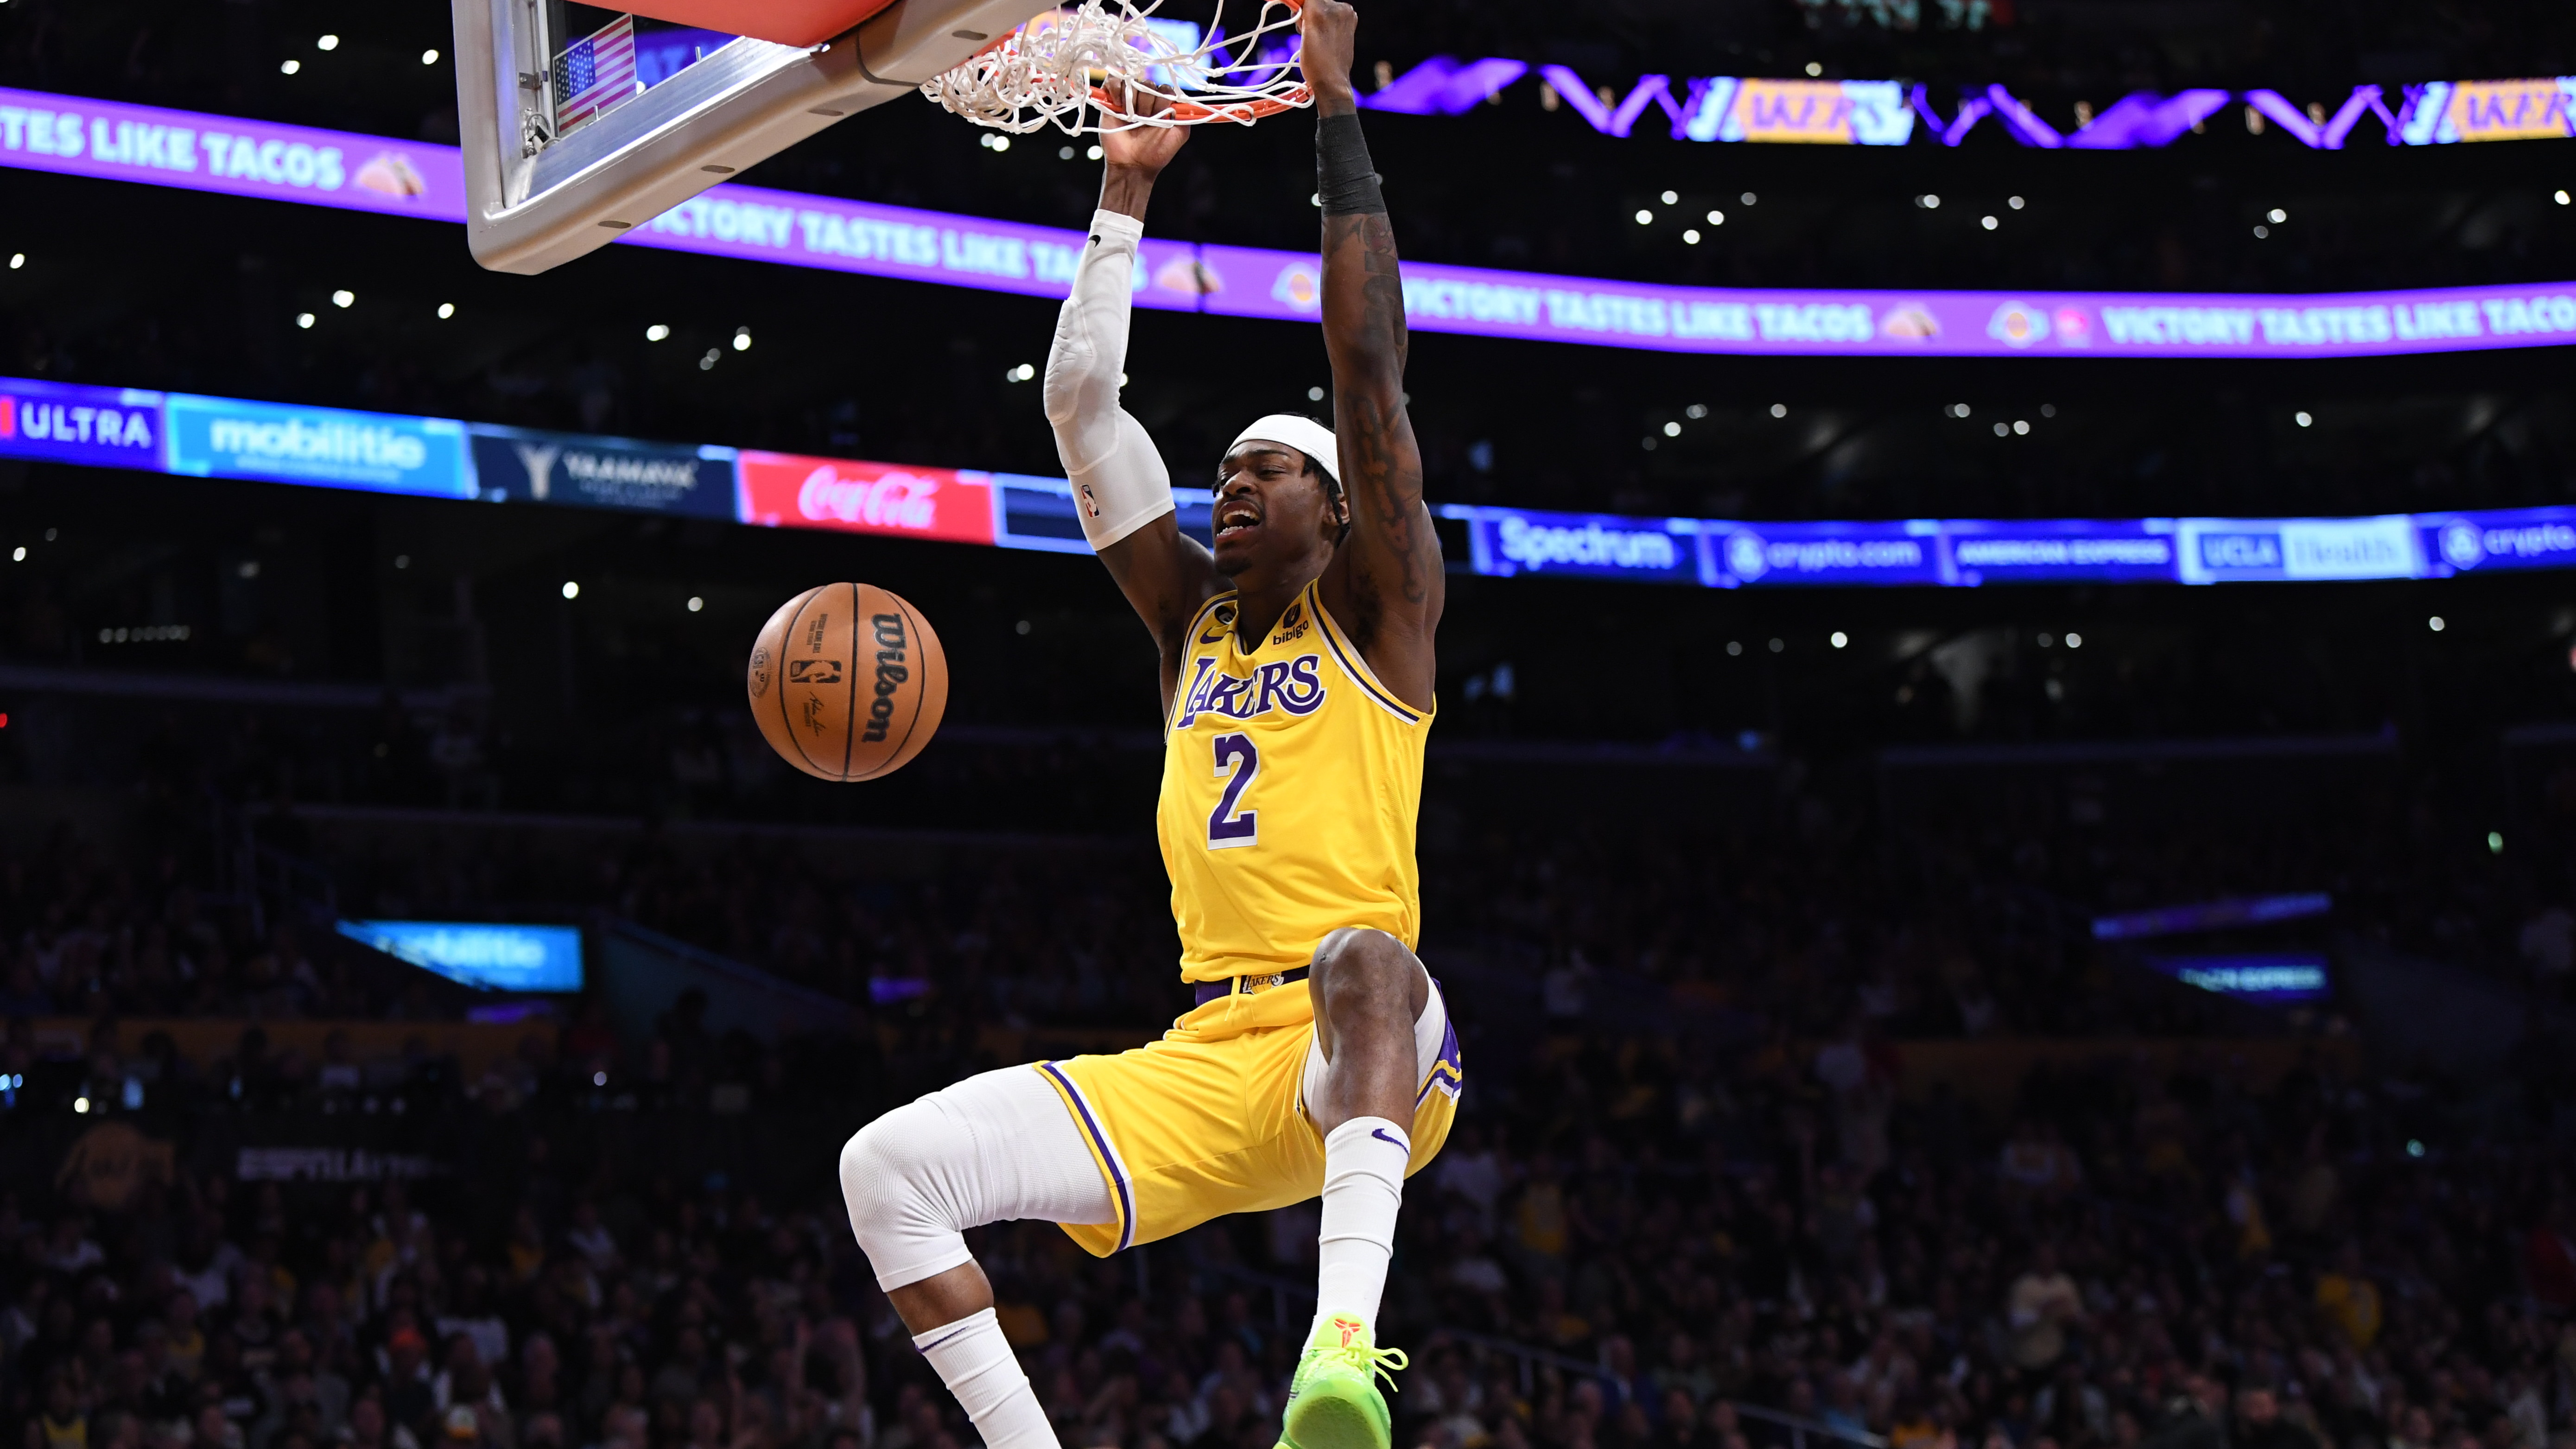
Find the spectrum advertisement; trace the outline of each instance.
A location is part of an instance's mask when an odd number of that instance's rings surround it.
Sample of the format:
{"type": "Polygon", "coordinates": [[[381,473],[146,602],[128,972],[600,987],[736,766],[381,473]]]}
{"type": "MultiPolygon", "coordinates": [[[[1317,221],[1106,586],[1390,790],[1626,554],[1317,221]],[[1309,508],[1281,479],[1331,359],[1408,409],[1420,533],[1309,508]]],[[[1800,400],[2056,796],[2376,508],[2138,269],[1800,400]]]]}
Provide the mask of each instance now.
{"type": "MultiPolygon", "coordinates": [[[[2576,282],[2327,295],[1920,292],[1697,288],[1410,262],[1402,266],[1408,324],[1416,330],[1673,352],[1785,356],[2342,357],[2576,343],[2576,282]]],[[[0,88],[0,165],[456,222],[464,220],[461,160],[454,148],[0,88]]],[[[724,183],[620,237],[627,244],[1057,299],[1067,294],[1084,233],[724,183]]],[[[1132,279],[1137,306],[1304,323],[1320,315],[1320,262],[1314,254],[1146,240],[1132,279]]],[[[2476,120],[2490,113],[2462,101],[2443,110],[2476,120]]]]}

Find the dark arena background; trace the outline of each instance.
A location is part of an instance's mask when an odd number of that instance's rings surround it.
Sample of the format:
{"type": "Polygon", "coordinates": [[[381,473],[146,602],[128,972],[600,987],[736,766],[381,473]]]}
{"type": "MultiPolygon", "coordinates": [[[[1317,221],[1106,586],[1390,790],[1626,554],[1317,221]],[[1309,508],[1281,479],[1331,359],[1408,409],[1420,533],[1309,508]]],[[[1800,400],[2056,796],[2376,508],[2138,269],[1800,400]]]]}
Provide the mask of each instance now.
{"type": "MultiPolygon", "coordinates": [[[[2576,7],[2348,0],[1372,0],[1359,32],[1365,120],[1417,294],[1408,383],[1451,573],[1421,830],[1426,962],[1444,984],[1469,1063],[1458,1132],[1408,1191],[1383,1322],[1415,1363],[1391,1399],[1402,1449],[2563,1449],[2576,1441],[2576,367],[2576,7]]],[[[979,1442],[874,1284],[834,1179],[839,1144],[881,1112],[977,1070],[1146,1042],[1186,1003],[1151,814],[1159,767],[1152,644],[1076,535],[1035,380],[1100,174],[1083,137],[997,138],[908,98],[828,129],[619,244],[535,278],[480,270],[465,249],[450,17],[422,0],[0,0],[0,1414],[19,1449],[945,1449],[979,1442]],[[780,601],[841,579],[897,589],[940,631],[954,686],[938,739],[889,780],[827,785],[772,754],[745,709],[743,658],[780,601]]],[[[1007,1332],[1067,1447],[1270,1449],[1315,1289],[1312,1203],[1094,1260],[1043,1223],[974,1232],[1007,1332]]],[[[1198,136],[1161,183],[1124,394],[1191,490],[1252,416],[1313,406],[1327,366],[1290,268],[1316,247],[1312,126],[1299,117],[1198,136]]],[[[648,81],[689,61],[688,33],[645,30],[648,81]]]]}

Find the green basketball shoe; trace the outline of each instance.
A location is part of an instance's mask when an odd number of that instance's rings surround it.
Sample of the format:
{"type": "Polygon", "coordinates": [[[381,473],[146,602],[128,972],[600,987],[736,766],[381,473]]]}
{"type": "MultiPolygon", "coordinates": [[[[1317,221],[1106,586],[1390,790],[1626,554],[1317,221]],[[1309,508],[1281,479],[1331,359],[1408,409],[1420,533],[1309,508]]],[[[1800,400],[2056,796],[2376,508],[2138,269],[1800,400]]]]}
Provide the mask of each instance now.
{"type": "Polygon", "coordinates": [[[1302,1355],[1286,1401],[1282,1439],[1286,1449],[1391,1449],[1391,1415],[1373,1380],[1383,1378],[1394,1388],[1390,1371],[1408,1367],[1408,1357],[1400,1350],[1376,1348],[1368,1324],[1354,1317],[1337,1316],[1320,1325],[1302,1355]]]}

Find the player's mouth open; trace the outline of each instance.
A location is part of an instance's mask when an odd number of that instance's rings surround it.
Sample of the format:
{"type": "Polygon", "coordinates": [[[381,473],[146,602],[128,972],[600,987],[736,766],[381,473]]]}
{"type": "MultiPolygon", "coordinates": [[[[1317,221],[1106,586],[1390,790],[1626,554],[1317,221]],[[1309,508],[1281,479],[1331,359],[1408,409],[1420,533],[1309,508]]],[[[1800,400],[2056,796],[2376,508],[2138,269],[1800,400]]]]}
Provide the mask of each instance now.
{"type": "Polygon", "coordinates": [[[1235,501],[1220,506],[1214,516],[1214,536],[1220,538],[1248,529],[1258,527],[1261,521],[1258,511],[1247,502],[1235,501]]]}

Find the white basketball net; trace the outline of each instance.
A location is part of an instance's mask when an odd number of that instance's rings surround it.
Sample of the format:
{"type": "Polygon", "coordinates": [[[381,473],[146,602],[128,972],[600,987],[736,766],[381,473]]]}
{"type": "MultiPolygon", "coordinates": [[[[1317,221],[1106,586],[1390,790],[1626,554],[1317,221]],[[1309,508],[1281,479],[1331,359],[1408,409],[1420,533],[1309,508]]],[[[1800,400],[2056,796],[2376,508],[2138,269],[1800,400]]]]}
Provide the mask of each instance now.
{"type": "Polygon", "coordinates": [[[1068,135],[1221,122],[1248,124],[1260,117],[1312,103],[1296,60],[1298,11],[1295,0],[1262,0],[1249,30],[1228,35],[1223,0],[1203,32],[1196,22],[1158,17],[1163,0],[1084,0],[1079,6],[1040,14],[973,59],[922,85],[923,93],[946,109],[984,126],[1022,135],[1051,125],[1068,135]]]}

